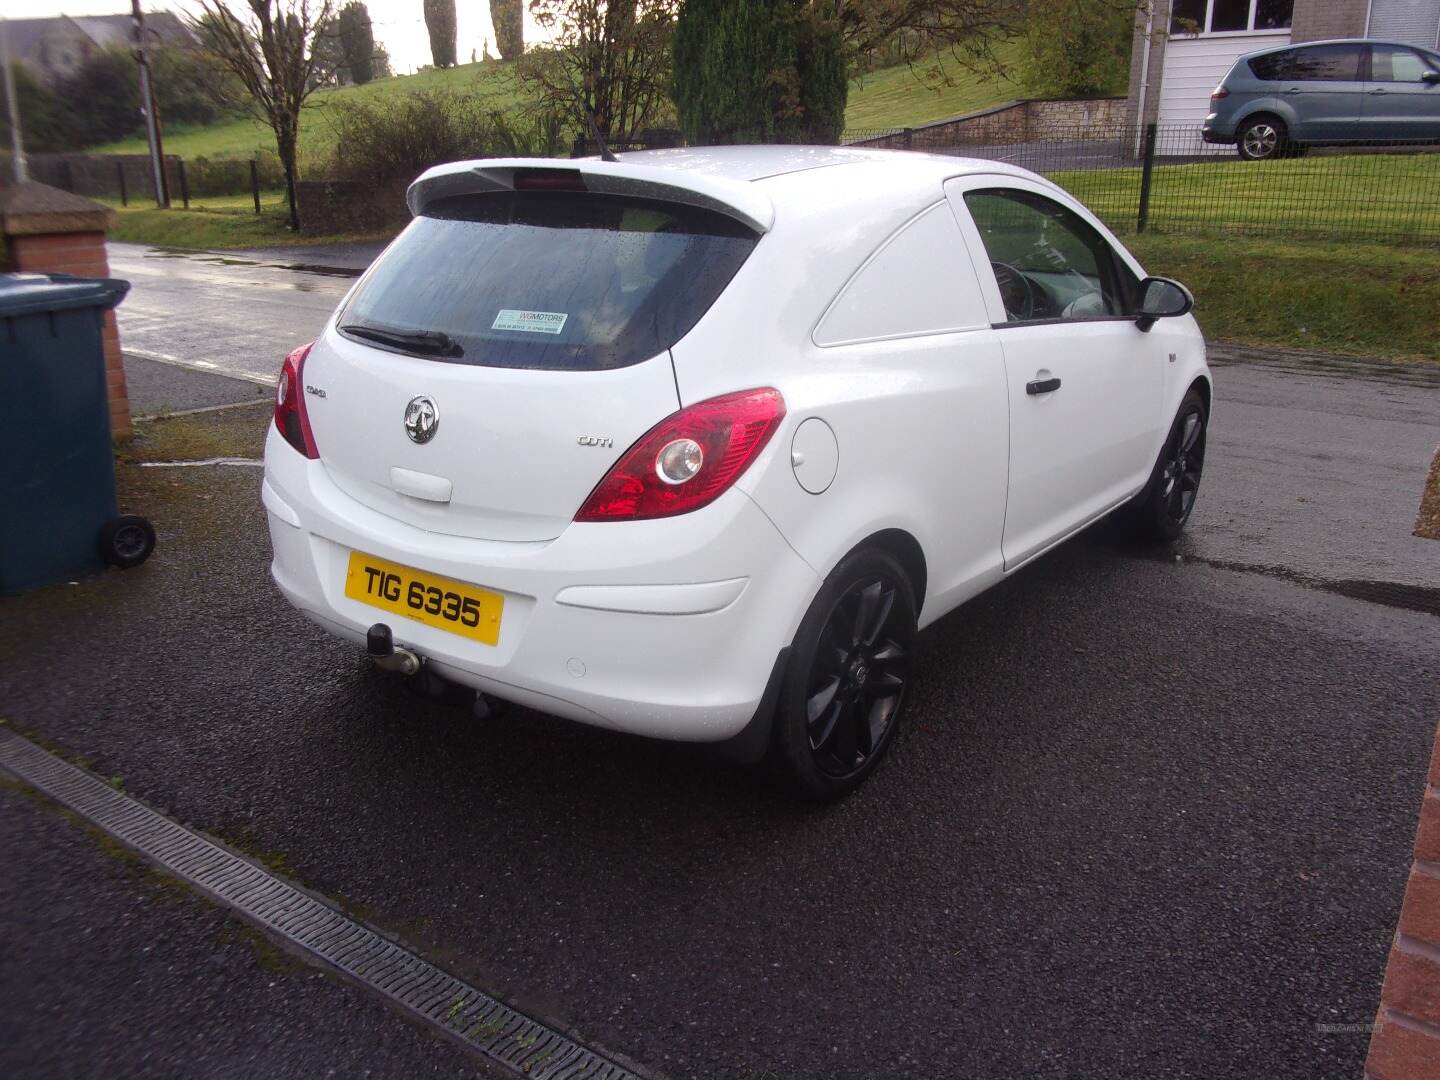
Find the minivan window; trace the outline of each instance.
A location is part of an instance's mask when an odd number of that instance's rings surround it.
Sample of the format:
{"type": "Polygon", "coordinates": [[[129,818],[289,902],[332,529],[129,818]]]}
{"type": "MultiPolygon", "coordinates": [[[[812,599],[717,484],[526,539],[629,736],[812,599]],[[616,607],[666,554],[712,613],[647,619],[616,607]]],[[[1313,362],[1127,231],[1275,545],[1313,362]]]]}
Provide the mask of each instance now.
{"type": "Polygon", "coordinates": [[[1255,78],[1265,81],[1279,81],[1289,77],[1290,63],[1295,51],[1288,49],[1255,57],[1247,61],[1255,78]]]}
{"type": "Polygon", "coordinates": [[[757,234],[732,218],[711,210],[655,200],[571,191],[540,190],[462,195],[435,201],[403,231],[356,290],[338,320],[341,333],[371,345],[442,361],[493,367],[588,371],[628,366],[662,353],[687,333],[723,291],[758,242],[757,234]]]}
{"type": "Polygon", "coordinates": [[[1410,49],[1394,46],[1372,45],[1370,80],[1376,82],[1418,82],[1430,68],[1417,53],[1410,49]]]}
{"type": "Polygon", "coordinates": [[[1358,81],[1364,47],[1357,45],[1325,45],[1294,50],[1287,78],[1299,81],[1358,81]]]}

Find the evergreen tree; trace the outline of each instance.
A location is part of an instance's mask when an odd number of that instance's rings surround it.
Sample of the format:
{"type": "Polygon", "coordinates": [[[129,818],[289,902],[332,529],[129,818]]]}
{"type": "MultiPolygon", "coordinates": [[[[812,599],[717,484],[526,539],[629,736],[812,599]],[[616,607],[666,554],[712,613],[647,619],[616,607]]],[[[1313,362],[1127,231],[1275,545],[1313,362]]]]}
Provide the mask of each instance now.
{"type": "Polygon", "coordinates": [[[374,67],[375,45],[371,18],[364,3],[359,0],[352,0],[341,8],[337,17],[337,25],[344,65],[348,70],[352,82],[358,86],[374,79],[374,67]]]}
{"type": "Polygon", "coordinates": [[[691,143],[836,141],[842,129],[848,83],[840,29],[805,0],[683,0],[675,32],[673,95],[681,128],[691,143]]]}
{"type": "Polygon", "coordinates": [[[489,0],[492,25],[495,33],[496,45],[502,59],[511,60],[518,58],[524,51],[523,13],[523,0],[489,0]]]}
{"type": "Polygon", "coordinates": [[[429,35],[434,66],[438,68],[447,68],[456,65],[456,0],[423,0],[424,17],[429,35]]]}

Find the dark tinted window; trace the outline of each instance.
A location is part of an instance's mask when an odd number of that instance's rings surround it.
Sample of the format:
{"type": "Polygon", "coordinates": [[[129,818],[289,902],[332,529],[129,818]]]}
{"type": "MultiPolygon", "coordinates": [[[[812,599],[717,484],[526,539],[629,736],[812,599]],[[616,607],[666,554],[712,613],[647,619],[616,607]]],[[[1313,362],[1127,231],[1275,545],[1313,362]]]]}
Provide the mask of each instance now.
{"type": "Polygon", "coordinates": [[[1289,78],[1302,81],[1354,81],[1359,79],[1360,64],[1365,47],[1356,45],[1327,45],[1293,50],[1289,78]]]}
{"type": "Polygon", "coordinates": [[[709,308],[747,258],[758,238],[752,230],[717,212],[665,202],[579,192],[535,191],[477,194],[437,200],[401,234],[367,276],[340,317],[341,331],[364,342],[448,361],[495,367],[594,370],[625,366],[653,357],[677,342],[709,308]]]}
{"type": "Polygon", "coordinates": [[[1372,45],[1370,80],[1377,82],[1418,82],[1431,67],[1417,52],[1411,49],[1396,46],[1372,45]]]}
{"type": "Polygon", "coordinates": [[[1294,50],[1284,50],[1253,58],[1248,62],[1252,72],[1257,79],[1269,81],[1281,80],[1289,77],[1290,63],[1294,50]]]}
{"type": "Polygon", "coordinates": [[[1250,0],[1213,0],[1210,28],[1212,32],[1241,31],[1249,29],[1250,0]]]}
{"type": "Polygon", "coordinates": [[[1259,30],[1290,28],[1292,23],[1294,0],[1257,0],[1255,14],[1254,29],[1259,30]]]}
{"type": "Polygon", "coordinates": [[[1204,32],[1207,4],[1206,0],[1174,0],[1171,11],[1171,32],[1177,34],[1204,32]]]}

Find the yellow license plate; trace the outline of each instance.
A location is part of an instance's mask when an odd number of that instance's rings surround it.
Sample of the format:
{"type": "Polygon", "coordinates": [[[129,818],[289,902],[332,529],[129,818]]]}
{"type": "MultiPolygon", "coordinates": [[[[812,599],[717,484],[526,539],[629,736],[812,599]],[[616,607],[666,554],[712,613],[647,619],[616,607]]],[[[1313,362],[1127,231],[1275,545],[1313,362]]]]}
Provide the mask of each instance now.
{"type": "Polygon", "coordinates": [[[493,646],[498,640],[504,597],[497,593],[461,582],[417,570],[356,551],[350,554],[344,592],[347,597],[392,613],[493,646]]]}

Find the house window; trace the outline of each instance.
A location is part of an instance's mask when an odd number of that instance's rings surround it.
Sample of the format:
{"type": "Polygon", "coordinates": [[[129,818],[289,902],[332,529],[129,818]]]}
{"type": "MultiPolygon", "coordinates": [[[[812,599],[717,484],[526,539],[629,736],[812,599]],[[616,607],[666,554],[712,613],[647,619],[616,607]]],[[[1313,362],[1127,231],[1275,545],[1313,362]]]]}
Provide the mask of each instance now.
{"type": "Polygon", "coordinates": [[[1173,0],[1171,10],[1171,34],[1190,34],[1263,32],[1286,29],[1291,26],[1294,0],[1173,0]]]}

